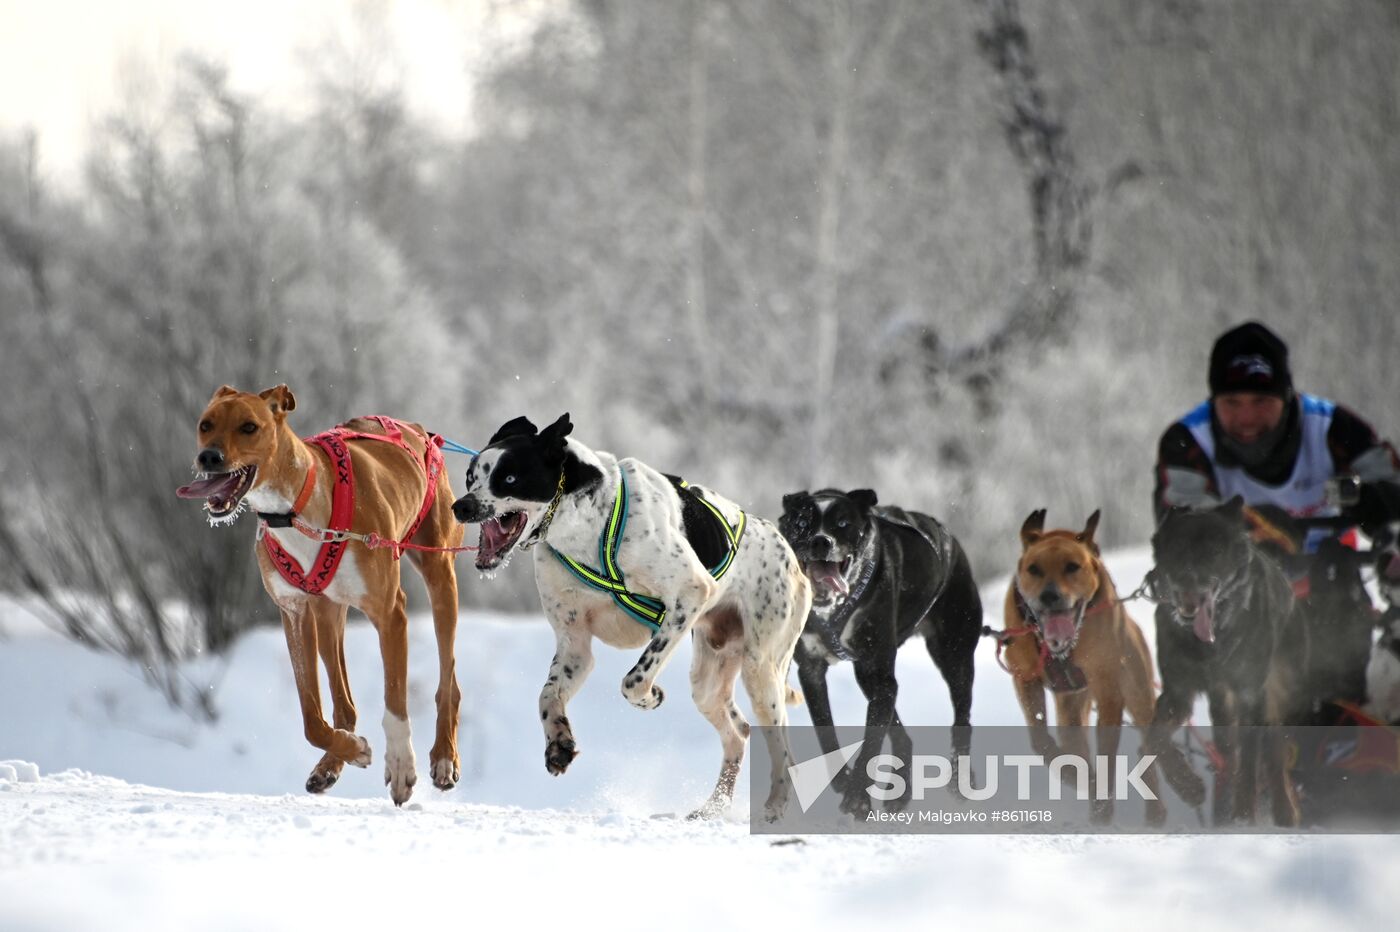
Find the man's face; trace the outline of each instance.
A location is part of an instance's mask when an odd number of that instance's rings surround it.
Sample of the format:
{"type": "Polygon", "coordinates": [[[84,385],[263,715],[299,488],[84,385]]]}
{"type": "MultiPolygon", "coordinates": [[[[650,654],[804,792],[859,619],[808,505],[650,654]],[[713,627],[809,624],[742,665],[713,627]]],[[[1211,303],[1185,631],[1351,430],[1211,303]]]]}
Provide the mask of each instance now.
{"type": "Polygon", "coordinates": [[[1284,400],[1276,396],[1250,392],[1233,392],[1215,396],[1214,407],[1217,419],[1224,432],[1237,442],[1243,444],[1253,443],[1278,426],[1286,409],[1284,400]]]}

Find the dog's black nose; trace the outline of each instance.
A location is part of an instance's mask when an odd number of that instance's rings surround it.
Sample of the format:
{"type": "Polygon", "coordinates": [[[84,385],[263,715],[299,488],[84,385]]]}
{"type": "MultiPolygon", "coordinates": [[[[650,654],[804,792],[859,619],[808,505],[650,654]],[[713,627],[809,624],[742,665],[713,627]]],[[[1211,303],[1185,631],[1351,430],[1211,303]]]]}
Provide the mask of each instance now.
{"type": "Polygon", "coordinates": [[[819,534],[814,537],[810,544],[811,553],[814,558],[822,558],[828,555],[832,547],[832,541],[828,537],[819,534]]]}
{"type": "Polygon", "coordinates": [[[476,504],[471,496],[464,496],[453,503],[452,508],[454,516],[459,523],[469,523],[474,516],[476,511],[476,504]]]}
{"type": "Polygon", "coordinates": [[[218,471],[225,468],[225,459],[223,454],[220,450],[211,447],[200,451],[197,457],[197,463],[200,469],[207,471],[218,471]]]}
{"type": "Polygon", "coordinates": [[[1050,607],[1056,606],[1061,603],[1062,597],[1058,589],[1054,584],[1050,584],[1041,591],[1039,598],[1043,606],[1050,607]]]}

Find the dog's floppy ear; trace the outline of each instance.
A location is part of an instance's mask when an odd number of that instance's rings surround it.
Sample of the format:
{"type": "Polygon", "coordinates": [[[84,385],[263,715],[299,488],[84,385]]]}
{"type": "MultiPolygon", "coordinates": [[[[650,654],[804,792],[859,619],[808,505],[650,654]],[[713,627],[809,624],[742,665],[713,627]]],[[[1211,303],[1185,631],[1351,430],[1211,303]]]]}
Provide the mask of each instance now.
{"type": "Polygon", "coordinates": [[[806,490],[785,494],[782,498],[782,506],[785,513],[796,511],[810,496],[810,492],[806,490]]]}
{"type": "Polygon", "coordinates": [[[856,489],[846,493],[847,497],[853,501],[863,512],[868,512],[878,504],[878,498],[875,492],[869,489],[856,489]]]}
{"type": "Polygon", "coordinates": [[[526,416],[518,416],[502,425],[493,435],[488,442],[488,446],[493,445],[503,440],[519,436],[535,436],[539,432],[536,427],[526,416]]]}
{"type": "Polygon", "coordinates": [[[567,412],[560,416],[557,420],[539,432],[540,439],[549,445],[563,446],[565,439],[572,431],[573,426],[567,412]]]}
{"type": "Polygon", "coordinates": [[[1043,529],[1046,516],[1046,509],[1038,509],[1030,514],[1022,525],[1020,532],[1023,548],[1027,547],[1039,538],[1043,529]]]}
{"type": "Polygon", "coordinates": [[[296,408],[296,398],[286,384],[280,384],[274,387],[259,393],[259,397],[268,403],[273,415],[284,415],[296,408]]]}

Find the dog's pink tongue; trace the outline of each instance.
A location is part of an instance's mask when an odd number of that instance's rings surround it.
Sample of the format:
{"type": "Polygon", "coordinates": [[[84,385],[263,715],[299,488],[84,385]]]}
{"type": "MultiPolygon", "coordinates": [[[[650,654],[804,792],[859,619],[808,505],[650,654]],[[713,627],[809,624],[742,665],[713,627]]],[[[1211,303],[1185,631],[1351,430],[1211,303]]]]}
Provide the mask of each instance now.
{"type": "Polygon", "coordinates": [[[178,497],[186,499],[206,499],[232,490],[239,480],[239,476],[233,473],[213,476],[197,480],[188,485],[180,487],[175,491],[178,497]]]}
{"type": "Polygon", "coordinates": [[[1063,643],[1073,639],[1075,632],[1075,612],[1056,612],[1045,614],[1043,621],[1043,633],[1047,640],[1063,643]]]}
{"type": "Polygon", "coordinates": [[[809,574],[813,582],[822,584],[825,588],[838,590],[845,595],[849,595],[849,586],[840,571],[840,564],[829,561],[813,561],[808,568],[809,574]]]}
{"type": "Polygon", "coordinates": [[[499,551],[508,537],[508,533],[504,528],[499,518],[492,518],[481,525],[480,551],[484,554],[494,554],[499,551]]]}
{"type": "Polygon", "coordinates": [[[1198,638],[1205,643],[1211,644],[1215,641],[1214,624],[1214,598],[1208,594],[1200,601],[1195,614],[1193,624],[1193,631],[1198,638]]]}

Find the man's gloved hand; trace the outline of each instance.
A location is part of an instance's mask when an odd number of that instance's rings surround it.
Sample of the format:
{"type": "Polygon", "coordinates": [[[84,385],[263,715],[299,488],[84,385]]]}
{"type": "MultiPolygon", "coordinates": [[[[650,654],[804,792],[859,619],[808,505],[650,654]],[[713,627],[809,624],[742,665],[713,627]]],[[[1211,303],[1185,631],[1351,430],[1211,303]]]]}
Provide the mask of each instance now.
{"type": "Polygon", "coordinates": [[[1391,522],[1400,521],[1400,486],[1384,481],[1362,482],[1360,489],[1360,497],[1357,504],[1345,510],[1347,515],[1358,523],[1367,537],[1374,538],[1391,522]]]}
{"type": "Polygon", "coordinates": [[[1274,547],[1279,552],[1285,554],[1295,554],[1299,552],[1304,534],[1292,517],[1283,509],[1277,506],[1266,504],[1246,507],[1244,511],[1251,539],[1257,544],[1274,547]]]}

